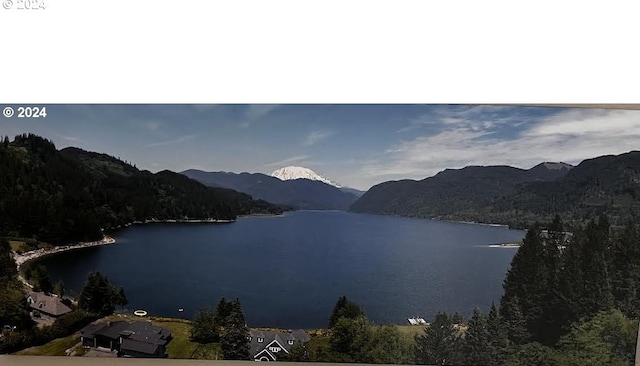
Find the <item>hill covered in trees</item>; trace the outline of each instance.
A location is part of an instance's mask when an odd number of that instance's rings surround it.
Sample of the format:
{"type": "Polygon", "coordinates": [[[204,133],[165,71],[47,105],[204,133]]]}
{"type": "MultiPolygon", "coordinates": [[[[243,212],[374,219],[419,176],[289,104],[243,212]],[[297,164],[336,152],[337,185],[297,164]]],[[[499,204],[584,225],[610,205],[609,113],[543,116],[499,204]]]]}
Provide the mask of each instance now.
{"type": "Polygon", "coordinates": [[[373,187],[351,206],[350,210],[355,212],[508,224],[514,227],[527,227],[536,221],[543,221],[548,217],[559,213],[568,222],[585,222],[586,218],[606,214],[615,223],[640,211],[640,151],[634,151],[616,156],[604,156],[583,161],[575,167],[560,163],[543,163],[528,170],[505,166],[471,166],[456,170],[448,169],[428,178],[419,181],[409,180],[386,182],[373,187]]]}
{"type": "Polygon", "coordinates": [[[258,213],[280,213],[286,208],[268,203],[229,189],[208,187],[183,175],[166,170],[155,174],[148,171],[142,171],[131,165],[109,155],[89,152],[76,148],[67,148],[59,151],[50,140],[31,134],[17,135],[12,142],[6,136],[0,146],[0,236],[32,237],[53,244],[64,244],[72,242],[95,240],[102,237],[102,229],[107,230],[135,221],[173,219],[234,219],[239,215],[258,213]]]}

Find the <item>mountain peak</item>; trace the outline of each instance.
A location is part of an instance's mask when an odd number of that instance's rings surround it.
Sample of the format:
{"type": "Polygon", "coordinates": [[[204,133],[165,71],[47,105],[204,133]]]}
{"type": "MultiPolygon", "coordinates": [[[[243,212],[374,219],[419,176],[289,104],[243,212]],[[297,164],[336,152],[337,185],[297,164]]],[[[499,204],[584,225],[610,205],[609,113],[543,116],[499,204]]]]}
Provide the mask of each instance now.
{"type": "Polygon", "coordinates": [[[308,168],[295,166],[288,166],[279,169],[271,173],[271,176],[283,180],[306,179],[312,180],[319,181],[338,188],[343,188],[340,184],[333,182],[326,178],[318,174],[312,170],[308,168]]]}
{"type": "Polygon", "coordinates": [[[569,164],[562,162],[544,162],[537,165],[538,166],[543,167],[552,170],[560,170],[564,169],[569,170],[573,168],[573,166],[569,164]]]}

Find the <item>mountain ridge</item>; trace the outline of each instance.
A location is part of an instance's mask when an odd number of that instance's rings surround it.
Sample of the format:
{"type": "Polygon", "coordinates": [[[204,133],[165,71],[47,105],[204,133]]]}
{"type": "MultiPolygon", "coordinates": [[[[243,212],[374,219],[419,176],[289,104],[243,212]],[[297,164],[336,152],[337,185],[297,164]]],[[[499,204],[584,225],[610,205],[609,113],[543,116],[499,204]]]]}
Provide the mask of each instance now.
{"type": "Polygon", "coordinates": [[[294,206],[301,209],[327,209],[346,210],[359,197],[355,194],[320,181],[301,178],[285,180],[261,173],[208,172],[196,169],[189,169],[181,172],[181,173],[206,185],[230,188],[272,203],[294,206]]]}
{"type": "Polygon", "coordinates": [[[433,176],[420,180],[408,180],[384,182],[373,187],[349,208],[353,212],[448,219],[479,222],[508,224],[515,227],[525,227],[550,215],[561,214],[569,220],[581,221],[586,217],[606,213],[621,218],[633,214],[634,210],[640,210],[640,152],[633,151],[624,154],[603,156],[585,160],[573,167],[565,163],[543,162],[527,170],[506,166],[470,166],[459,169],[446,169],[433,176]]]}
{"type": "Polygon", "coordinates": [[[271,173],[271,176],[277,178],[281,180],[285,180],[306,179],[319,181],[333,186],[337,188],[344,188],[343,186],[337,183],[332,181],[317,173],[311,169],[305,167],[295,166],[287,166],[276,170],[271,173]]]}

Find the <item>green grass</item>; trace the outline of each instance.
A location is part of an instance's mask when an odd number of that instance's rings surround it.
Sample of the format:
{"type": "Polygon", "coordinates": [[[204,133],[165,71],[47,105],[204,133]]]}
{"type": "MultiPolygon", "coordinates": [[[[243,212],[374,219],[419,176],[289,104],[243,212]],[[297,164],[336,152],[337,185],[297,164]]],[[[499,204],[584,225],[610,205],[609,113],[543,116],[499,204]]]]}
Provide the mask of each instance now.
{"type": "Polygon", "coordinates": [[[168,345],[167,350],[168,357],[174,359],[221,359],[221,349],[219,343],[201,344],[190,340],[190,333],[191,327],[190,323],[183,321],[154,320],[152,324],[169,329],[173,333],[173,338],[168,345]]]}
{"type": "Polygon", "coordinates": [[[168,329],[173,333],[173,338],[169,344],[168,343],[167,352],[169,358],[174,358],[183,359],[190,358],[198,347],[198,343],[193,342],[189,339],[191,326],[187,323],[164,321],[153,321],[154,325],[160,326],[168,329]]]}
{"type": "Polygon", "coordinates": [[[9,242],[11,249],[12,250],[16,252],[25,252],[34,249],[34,248],[27,244],[27,242],[19,240],[10,240],[9,242]]]}
{"type": "Polygon", "coordinates": [[[408,335],[413,337],[415,335],[420,335],[424,334],[424,332],[425,326],[402,325],[401,325],[396,326],[400,333],[408,335]]]}
{"type": "Polygon", "coordinates": [[[80,342],[80,333],[76,333],[72,335],[64,338],[56,339],[45,344],[41,346],[32,347],[18,352],[15,354],[22,355],[54,356],[66,356],[65,351],[80,342]]]}
{"type": "Polygon", "coordinates": [[[213,360],[222,359],[221,347],[219,343],[211,343],[207,344],[199,344],[198,346],[190,358],[194,359],[198,359],[213,360]]]}

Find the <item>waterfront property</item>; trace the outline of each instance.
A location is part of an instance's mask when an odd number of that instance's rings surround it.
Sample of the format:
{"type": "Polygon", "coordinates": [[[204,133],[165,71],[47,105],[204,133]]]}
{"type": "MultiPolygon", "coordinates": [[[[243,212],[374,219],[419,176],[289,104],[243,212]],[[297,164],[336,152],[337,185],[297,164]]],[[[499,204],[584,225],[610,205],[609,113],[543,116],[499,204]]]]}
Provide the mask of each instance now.
{"type": "Polygon", "coordinates": [[[161,358],[167,357],[166,352],[167,346],[173,337],[171,331],[163,327],[155,326],[148,322],[138,322],[130,323],[123,321],[115,321],[117,322],[98,323],[94,323],[87,326],[80,331],[81,335],[81,340],[84,347],[106,349],[116,353],[122,357],[161,358]]]}
{"type": "Polygon", "coordinates": [[[32,292],[34,291],[28,293],[26,300],[31,310],[31,314],[34,318],[38,318],[42,320],[52,322],[57,318],[72,311],[69,307],[62,302],[60,298],[49,295],[42,292],[32,292]]]}
{"type": "Polygon", "coordinates": [[[291,348],[296,344],[308,342],[310,338],[304,330],[299,330],[283,332],[263,331],[258,330],[256,331],[250,331],[250,353],[255,361],[276,361],[278,354],[286,353],[286,354],[290,353],[291,348]]]}

